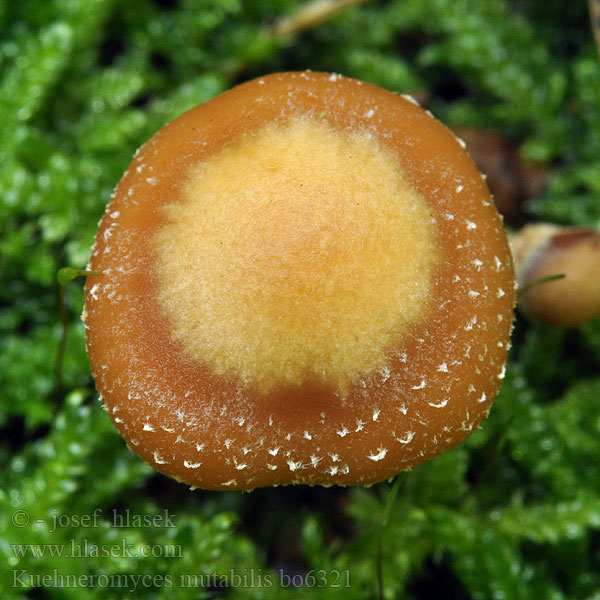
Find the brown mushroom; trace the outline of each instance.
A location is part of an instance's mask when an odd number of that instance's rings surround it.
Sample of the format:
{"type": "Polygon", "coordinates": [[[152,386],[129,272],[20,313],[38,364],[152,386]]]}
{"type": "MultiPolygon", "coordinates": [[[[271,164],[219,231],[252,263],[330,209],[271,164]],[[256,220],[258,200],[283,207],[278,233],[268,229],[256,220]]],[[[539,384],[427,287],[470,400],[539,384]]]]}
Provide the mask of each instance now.
{"type": "Polygon", "coordinates": [[[162,129],[140,149],[118,185],[99,227],[89,268],[105,275],[87,282],[84,316],[91,367],[105,408],[132,450],[160,471],[190,485],[210,489],[247,489],[278,484],[369,484],[388,478],[459,444],[486,417],[505,371],[514,303],[513,267],[504,229],[482,178],[458,138],[410,99],[363,82],[333,74],[302,72],[274,74],[245,83],[182,115],[162,129]]]}
{"type": "Polygon", "coordinates": [[[557,225],[546,223],[535,223],[527,226],[511,236],[510,241],[513,254],[518,285],[520,291],[519,308],[523,314],[532,319],[567,328],[575,327],[600,316],[600,232],[590,228],[557,225]]]}

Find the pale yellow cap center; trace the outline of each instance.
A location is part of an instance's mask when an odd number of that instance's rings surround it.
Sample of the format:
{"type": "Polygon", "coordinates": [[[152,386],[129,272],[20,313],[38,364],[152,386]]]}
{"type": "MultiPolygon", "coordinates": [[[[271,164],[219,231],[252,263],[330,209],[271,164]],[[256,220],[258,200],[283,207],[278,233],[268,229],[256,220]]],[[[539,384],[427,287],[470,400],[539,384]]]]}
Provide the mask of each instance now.
{"type": "Polygon", "coordinates": [[[399,164],[397,156],[367,132],[352,132],[332,127],[321,120],[304,117],[268,124],[193,167],[177,201],[165,208],[168,223],[153,238],[160,287],[159,303],[170,324],[173,338],[181,342],[187,355],[210,366],[217,374],[235,377],[264,393],[280,386],[300,384],[308,379],[326,382],[343,395],[354,380],[386,365],[390,353],[408,327],[425,318],[432,291],[433,270],[439,259],[433,221],[425,200],[412,189],[399,164]]]}

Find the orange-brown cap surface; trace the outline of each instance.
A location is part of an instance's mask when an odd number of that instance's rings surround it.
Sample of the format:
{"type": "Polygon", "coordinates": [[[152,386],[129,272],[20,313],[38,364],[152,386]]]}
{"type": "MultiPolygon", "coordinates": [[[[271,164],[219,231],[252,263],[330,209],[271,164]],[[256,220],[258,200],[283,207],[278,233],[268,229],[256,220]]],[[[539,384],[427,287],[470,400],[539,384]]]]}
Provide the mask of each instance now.
{"type": "Polygon", "coordinates": [[[600,316],[600,233],[594,229],[562,226],[545,223],[537,223],[526,226],[511,237],[511,244],[517,281],[522,294],[519,299],[519,307],[522,313],[533,319],[567,328],[576,327],[600,316]],[[544,281],[555,276],[564,276],[560,279],[544,281]]]}
{"type": "Polygon", "coordinates": [[[87,278],[84,314],[91,367],[105,408],[132,450],[161,472],[193,486],[210,489],[245,489],[278,484],[368,484],[388,478],[459,444],[486,417],[504,374],[514,302],[513,270],[505,233],[484,181],[454,134],[410,100],[366,83],[336,75],[306,72],[270,75],[239,86],[190,111],[163,128],[140,149],[118,185],[99,227],[89,268],[104,275],[87,278]]]}

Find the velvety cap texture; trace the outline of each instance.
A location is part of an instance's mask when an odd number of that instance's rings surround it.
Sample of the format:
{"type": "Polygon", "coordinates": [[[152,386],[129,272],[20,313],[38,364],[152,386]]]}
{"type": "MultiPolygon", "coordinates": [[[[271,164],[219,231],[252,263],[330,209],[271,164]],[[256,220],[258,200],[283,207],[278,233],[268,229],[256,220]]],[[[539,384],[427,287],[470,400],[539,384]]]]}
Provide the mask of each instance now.
{"type": "Polygon", "coordinates": [[[514,273],[504,228],[483,179],[458,138],[411,99],[353,79],[326,73],[299,72],[274,74],[247,82],[182,115],[159,131],[137,153],[114,192],[99,227],[89,267],[102,275],[87,277],[84,317],[92,373],[106,410],[131,449],[159,471],[197,488],[228,490],[294,483],[330,485],[369,484],[391,477],[459,444],[488,414],[505,371],[514,304],[514,273]]]}

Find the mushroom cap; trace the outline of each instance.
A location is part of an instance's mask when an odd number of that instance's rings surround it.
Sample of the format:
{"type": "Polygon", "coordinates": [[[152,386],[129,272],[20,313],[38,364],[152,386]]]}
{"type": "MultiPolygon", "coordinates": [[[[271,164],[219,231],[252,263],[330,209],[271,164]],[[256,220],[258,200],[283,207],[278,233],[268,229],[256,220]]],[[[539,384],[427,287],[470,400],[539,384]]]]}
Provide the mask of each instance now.
{"type": "Polygon", "coordinates": [[[512,245],[517,280],[520,289],[524,289],[533,283],[557,275],[564,275],[564,278],[545,282],[527,289],[518,300],[521,312],[532,319],[567,328],[575,327],[600,316],[600,235],[596,230],[579,227],[563,227],[551,224],[539,223],[526,226],[514,235],[512,245]]]}
{"type": "Polygon", "coordinates": [[[246,489],[279,484],[369,484],[389,478],[461,443],[488,414],[504,373],[515,301],[513,267],[504,228],[483,179],[458,138],[411,99],[353,79],[325,73],[301,72],[275,74],[249,81],[180,116],[157,133],[138,152],[119,183],[100,223],[89,268],[104,275],[87,278],[83,317],[92,372],[105,409],[131,449],[159,471],[191,486],[209,489],[246,489]]]}

